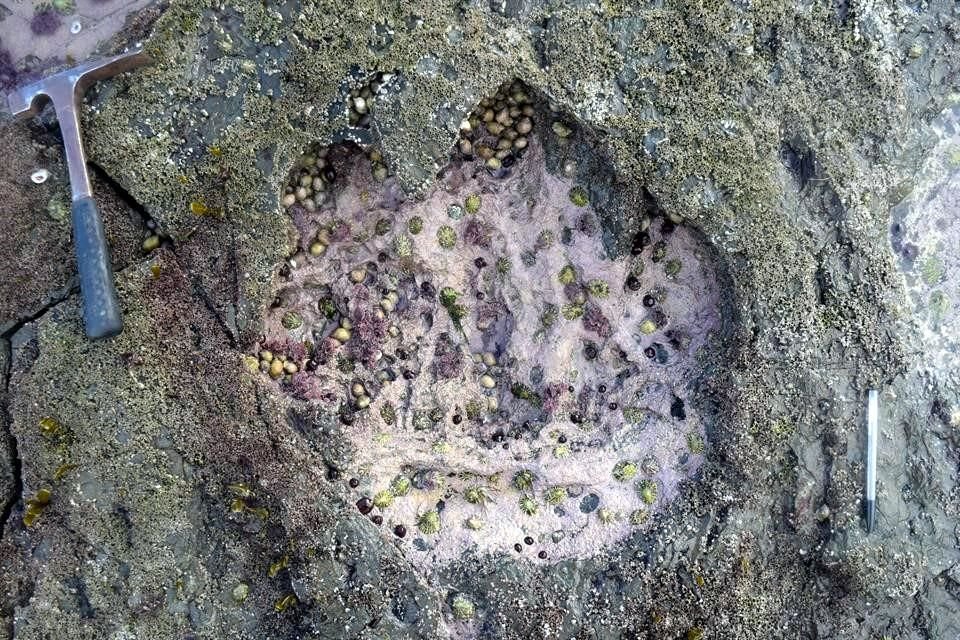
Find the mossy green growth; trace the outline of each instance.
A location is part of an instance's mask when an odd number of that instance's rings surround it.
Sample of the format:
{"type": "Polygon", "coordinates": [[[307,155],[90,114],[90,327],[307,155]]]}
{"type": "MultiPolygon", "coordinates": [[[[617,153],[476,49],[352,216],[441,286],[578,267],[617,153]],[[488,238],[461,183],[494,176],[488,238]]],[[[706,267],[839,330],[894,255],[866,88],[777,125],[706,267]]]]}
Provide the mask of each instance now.
{"type": "Polygon", "coordinates": [[[465,200],[464,205],[465,209],[468,214],[476,214],[480,209],[482,201],[480,194],[470,194],[465,200]]]}
{"type": "Polygon", "coordinates": [[[527,491],[531,489],[536,479],[535,474],[528,470],[521,470],[514,475],[512,482],[515,488],[521,491],[527,491]]]}
{"type": "Polygon", "coordinates": [[[337,369],[342,373],[348,374],[353,372],[355,368],[355,364],[353,360],[348,357],[337,355],[337,369]]]}
{"type": "Polygon", "coordinates": [[[303,318],[298,312],[290,311],[285,313],[281,320],[282,326],[289,330],[294,330],[300,328],[303,324],[303,318]]]}
{"type": "Polygon", "coordinates": [[[386,217],[381,217],[377,222],[375,226],[375,234],[379,236],[383,236],[390,232],[392,228],[392,220],[386,217]]]}
{"type": "Polygon", "coordinates": [[[623,417],[629,424],[639,424],[643,422],[646,417],[646,411],[638,407],[626,406],[622,410],[623,417]]]}
{"type": "Polygon", "coordinates": [[[520,382],[515,382],[511,384],[510,391],[517,398],[528,402],[537,407],[542,406],[542,398],[528,386],[520,382]]]}
{"type": "Polygon", "coordinates": [[[437,240],[440,247],[446,250],[453,249],[456,245],[457,238],[456,233],[453,228],[447,225],[442,225],[437,231],[437,240]]]}
{"type": "Polygon", "coordinates": [[[458,330],[462,331],[462,321],[467,315],[467,308],[463,305],[457,302],[461,294],[451,287],[443,287],[439,294],[439,300],[441,304],[447,311],[450,318],[454,325],[458,330]]]}
{"type": "Polygon", "coordinates": [[[647,479],[637,482],[637,491],[642,501],[650,506],[656,502],[658,495],[658,487],[654,480],[647,479]]]}
{"type": "Polygon", "coordinates": [[[639,508],[631,512],[629,520],[631,524],[636,526],[644,524],[649,518],[649,512],[644,508],[639,508]]]}
{"type": "Polygon", "coordinates": [[[638,328],[641,334],[648,335],[654,333],[657,329],[657,325],[653,320],[648,318],[641,322],[638,328]]]}
{"type": "Polygon", "coordinates": [[[328,319],[333,319],[338,313],[336,306],[332,299],[328,298],[322,298],[318,303],[318,310],[328,319]]]}
{"type": "Polygon", "coordinates": [[[584,207],[589,204],[589,198],[587,192],[583,187],[578,185],[571,188],[568,194],[570,200],[575,206],[584,207]]]}
{"type": "Polygon", "coordinates": [[[613,469],[613,477],[620,482],[626,482],[632,480],[637,475],[638,469],[636,463],[629,461],[621,461],[616,464],[613,469]]]}
{"type": "Polygon", "coordinates": [[[54,10],[63,15],[68,15],[74,12],[75,8],[75,4],[74,0],[51,0],[51,5],[54,9],[54,10]]]}
{"type": "Polygon", "coordinates": [[[289,555],[285,555],[270,564],[268,568],[267,574],[269,578],[275,578],[283,570],[289,567],[289,555]]]}
{"type": "Polygon", "coordinates": [[[558,281],[563,285],[571,284],[576,281],[576,270],[572,265],[568,264],[561,269],[558,274],[558,281]]]}
{"type": "Polygon", "coordinates": [[[429,510],[418,517],[417,526],[421,533],[428,535],[436,534],[441,528],[440,516],[436,510],[429,510]]]}
{"type": "Polygon", "coordinates": [[[421,233],[423,229],[423,221],[422,217],[418,216],[414,216],[408,221],[407,226],[408,231],[413,235],[417,235],[421,233]]]}
{"type": "Polygon", "coordinates": [[[667,261],[664,267],[664,272],[666,276],[670,277],[674,277],[679,274],[681,270],[682,264],[680,260],[676,259],[672,259],[667,261]]]}
{"type": "Polygon", "coordinates": [[[496,266],[496,270],[502,277],[510,273],[512,266],[512,261],[507,257],[501,257],[497,259],[496,266]]]}

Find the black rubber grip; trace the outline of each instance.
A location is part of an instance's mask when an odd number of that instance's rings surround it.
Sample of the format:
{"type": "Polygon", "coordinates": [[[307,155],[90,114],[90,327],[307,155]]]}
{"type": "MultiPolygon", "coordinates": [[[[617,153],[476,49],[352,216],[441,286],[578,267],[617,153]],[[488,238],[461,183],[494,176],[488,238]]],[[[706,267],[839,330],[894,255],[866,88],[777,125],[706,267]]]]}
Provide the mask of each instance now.
{"type": "Polygon", "coordinates": [[[98,339],[112,336],[121,332],[123,323],[114,282],[108,246],[101,218],[93,199],[88,197],[73,201],[72,216],[75,248],[83,303],[83,315],[86,334],[90,339],[98,339]]]}

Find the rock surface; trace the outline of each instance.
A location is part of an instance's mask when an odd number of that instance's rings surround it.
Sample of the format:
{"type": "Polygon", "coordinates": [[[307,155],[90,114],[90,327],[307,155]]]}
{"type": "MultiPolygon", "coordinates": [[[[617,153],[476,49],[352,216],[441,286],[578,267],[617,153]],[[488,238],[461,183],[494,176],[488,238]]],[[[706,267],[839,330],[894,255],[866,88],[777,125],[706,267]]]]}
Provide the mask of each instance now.
{"type": "MultiPolygon", "coordinates": [[[[146,257],[130,250],[120,224],[114,232],[127,328],[114,340],[90,344],[82,336],[77,295],[46,309],[71,276],[66,263],[29,275],[22,300],[4,291],[6,386],[1,423],[15,441],[15,458],[0,481],[10,503],[0,546],[5,632],[15,638],[354,638],[590,638],[716,637],[945,638],[960,635],[957,471],[958,381],[926,355],[940,344],[922,331],[890,241],[892,214],[913,227],[930,200],[905,196],[937,191],[957,170],[919,171],[944,132],[928,122],[956,101],[960,53],[956,7],[948,2],[839,5],[655,4],[423,3],[412,8],[374,4],[217,3],[178,0],[163,9],[146,39],[157,64],[99,87],[84,115],[91,159],[154,218],[173,244],[146,257]],[[718,413],[700,474],[650,530],[588,558],[539,567],[511,556],[470,555],[432,574],[420,573],[352,506],[331,462],[347,443],[330,408],[303,406],[268,391],[243,368],[241,351],[255,343],[276,273],[293,248],[292,226],[277,204],[293,160],[310,144],[350,140],[379,147],[398,182],[412,194],[427,190],[455,140],[460,121],[485,94],[515,76],[521,78],[591,135],[579,143],[577,176],[601,215],[607,252],[625,252],[643,213],[677,214],[701,229],[719,256],[731,293],[733,336],[714,355],[726,383],[705,393],[718,413]],[[865,395],[868,387],[883,390],[878,529],[868,537],[861,526],[865,395]],[[376,72],[391,73],[365,127],[349,125],[348,91],[376,72]],[[455,595],[475,603],[472,622],[453,618],[455,595]]],[[[35,252],[67,261],[67,232],[51,222],[32,240],[17,207],[2,219],[3,236],[17,238],[1,273],[19,273],[35,252]]],[[[25,189],[20,168],[1,186],[5,200],[34,209],[54,194],[25,189]]],[[[1,143],[22,154],[24,132],[5,129],[1,143]]]]}

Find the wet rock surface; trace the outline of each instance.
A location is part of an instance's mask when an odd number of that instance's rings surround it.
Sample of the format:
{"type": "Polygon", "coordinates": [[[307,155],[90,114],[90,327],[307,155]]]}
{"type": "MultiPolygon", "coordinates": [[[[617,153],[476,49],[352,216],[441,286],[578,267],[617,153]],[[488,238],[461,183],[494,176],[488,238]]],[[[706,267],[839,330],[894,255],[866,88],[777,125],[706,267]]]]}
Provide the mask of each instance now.
{"type": "MultiPolygon", "coordinates": [[[[924,238],[952,239],[950,227],[924,234],[952,193],[955,169],[920,171],[947,129],[928,122],[955,101],[958,53],[955,7],[949,3],[878,8],[705,6],[670,3],[646,7],[482,3],[383,9],[360,2],[334,8],[307,3],[217,5],[183,0],[164,9],[146,41],[158,64],[99,87],[84,116],[91,159],[156,221],[169,246],[149,254],[125,253],[124,233],[116,231],[118,254],[130,256],[118,277],[127,326],[120,338],[96,344],[83,339],[76,295],[43,309],[72,271],[64,265],[27,283],[32,299],[8,305],[18,331],[9,335],[3,422],[13,440],[2,542],[3,616],[9,637],[491,638],[800,637],[952,637],[960,633],[956,482],[958,389],[953,370],[931,351],[953,348],[957,300],[929,308],[932,292],[954,296],[949,256],[941,274],[922,257],[949,249],[925,246],[924,238]],[[290,169],[308,145],[352,141],[377,151],[407,198],[426,195],[460,143],[459,124],[484,96],[516,77],[557,107],[554,132],[575,131],[565,147],[544,137],[546,169],[563,176],[568,153],[577,157],[571,175],[597,212],[604,249],[611,259],[628,254],[645,216],[674,218],[701,232],[722,266],[731,330],[727,343],[704,354],[704,371],[723,371],[723,382],[701,390],[718,419],[706,429],[706,457],[695,479],[642,531],[585,557],[548,562],[468,552],[424,578],[395,546],[398,535],[359,513],[341,462],[356,451],[334,407],[305,404],[273,390],[244,365],[262,331],[280,266],[297,250],[293,223],[280,206],[290,169]],[[882,389],[878,529],[868,536],[861,526],[865,389],[882,389]],[[899,221],[921,261],[904,266],[890,228],[899,221]]],[[[3,196],[35,207],[54,194],[27,191],[20,171],[3,196]]],[[[67,255],[69,233],[63,229],[51,252],[67,255]]],[[[586,495],[570,500],[571,508],[602,508],[586,495]]]]}

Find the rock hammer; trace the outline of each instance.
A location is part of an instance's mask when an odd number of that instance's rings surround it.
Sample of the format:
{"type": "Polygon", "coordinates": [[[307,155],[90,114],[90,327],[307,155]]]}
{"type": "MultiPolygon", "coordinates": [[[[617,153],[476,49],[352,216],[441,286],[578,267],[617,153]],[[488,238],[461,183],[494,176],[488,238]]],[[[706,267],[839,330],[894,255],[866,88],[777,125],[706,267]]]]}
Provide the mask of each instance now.
{"type": "Polygon", "coordinates": [[[101,217],[94,200],[86,165],[86,156],[81,135],[78,115],[79,105],[87,89],[95,82],[148,63],[150,58],[139,48],[109,58],[92,60],[49,76],[14,91],[8,95],[9,108],[14,115],[35,115],[46,98],[52,102],[62,135],[72,193],[72,220],[75,248],[83,305],[83,317],[86,335],[92,339],[106,338],[122,332],[123,321],[113,278],[109,250],[101,217]]]}

